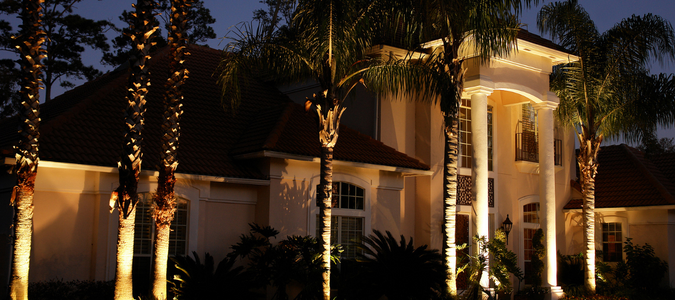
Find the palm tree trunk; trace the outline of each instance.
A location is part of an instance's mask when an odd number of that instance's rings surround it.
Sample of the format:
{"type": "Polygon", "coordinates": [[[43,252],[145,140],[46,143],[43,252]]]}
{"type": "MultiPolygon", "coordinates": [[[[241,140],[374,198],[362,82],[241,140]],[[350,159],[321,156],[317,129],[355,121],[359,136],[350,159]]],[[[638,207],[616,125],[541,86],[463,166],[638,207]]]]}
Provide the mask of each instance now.
{"type": "Polygon", "coordinates": [[[40,112],[39,99],[40,77],[42,73],[42,66],[41,62],[44,52],[41,48],[44,39],[41,27],[41,0],[24,0],[22,3],[21,20],[22,37],[19,43],[21,58],[21,105],[19,110],[20,138],[15,155],[17,161],[16,166],[17,184],[14,188],[10,202],[14,207],[15,211],[14,220],[14,240],[11,270],[10,291],[10,298],[16,300],[24,300],[28,298],[28,284],[33,227],[33,208],[34,189],[39,159],[39,142],[40,112]]]}
{"type": "Polygon", "coordinates": [[[116,260],[115,287],[114,300],[133,300],[133,287],[132,274],[134,247],[134,241],[135,219],[136,210],[135,205],[127,215],[122,209],[118,210],[118,234],[116,260]]]}
{"type": "Polygon", "coordinates": [[[332,189],[333,159],[333,149],[337,141],[339,133],[339,124],[341,116],[345,109],[339,103],[337,99],[330,97],[328,98],[334,103],[323,115],[321,105],[317,105],[317,113],[319,117],[319,138],[322,146],[320,180],[320,225],[322,252],[321,260],[324,267],[323,278],[323,286],[322,291],[324,300],[330,300],[330,274],[331,252],[331,225],[332,189]]]}
{"type": "MultiPolygon", "coordinates": [[[[126,97],[128,103],[125,112],[125,129],[122,156],[118,165],[120,186],[111,194],[111,203],[115,203],[119,211],[119,216],[115,294],[115,300],[133,300],[133,284],[131,272],[133,265],[133,251],[136,205],[138,200],[137,187],[141,171],[142,157],[142,130],[144,126],[145,98],[150,84],[147,63],[150,58],[149,53],[151,46],[150,37],[157,28],[152,26],[153,12],[156,6],[155,2],[151,0],[137,0],[134,23],[131,27],[134,31],[132,35],[134,46],[129,62],[131,71],[127,83],[128,91],[126,97]]],[[[111,212],[115,207],[111,204],[111,212]]]]}
{"type": "Polygon", "coordinates": [[[322,275],[323,279],[323,290],[324,300],[330,300],[330,271],[331,237],[331,222],[332,214],[331,210],[332,204],[332,197],[333,151],[333,147],[322,147],[321,165],[320,184],[321,188],[320,215],[321,224],[320,228],[322,245],[322,263],[324,267],[324,271],[322,275]]]}
{"type": "Polygon", "coordinates": [[[171,50],[171,59],[169,77],[165,83],[166,91],[164,98],[164,121],[162,128],[164,134],[161,139],[162,150],[160,154],[162,165],[159,169],[158,186],[153,205],[153,217],[155,221],[153,263],[152,291],[154,299],[163,300],[167,298],[167,273],[170,227],[174,217],[176,202],[174,192],[175,180],[175,173],[178,163],[178,154],[180,131],[180,120],[182,113],[182,96],[181,88],[187,78],[187,71],[183,64],[186,54],[187,40],[186,36],[187,18],[187,7],[192,0],[171,0],[172,12],[170,17],[172,26],[168,40],[171,50]]]}
{"type": "Polygon", "coordinates": [[[155,222],[155,226],[153,257],[153,273],[152,292],[154,300],[163,300],[167,299],[167,273],[169,249],[170,225],[160,226],[155,222]]]}
{"type": "Polygon", "coordinates": [[[597,159],[600,143],[600,139],[596,139],[592,138],[587,140],[587,142],[582,142],[580,146],[578,161],[582,183],[582,187],[583,205],[582,210],[584,226],[585,250],[586,265],[585,270],[584,283],[586,290],[594,294],[596,289],[595,272],[595,217],[594,213],[595,205],[595,178],[598,166],[597,159]]]}
{"type": "Polygon", "coordinates": [[[445,240],[444,251],[444,256],[447,270],[446,279],[447,292],[453,298],[457,297],[456,266],[457,262],[456,255],[456,214],[457,210],[456,206],[457,192],[457,176],[458,138],[457,134],[458,130],[458,120],[454,117],[450,117],[445,119],[452,124],[445,127],[445,150],[444,173],[444,236],[445,240]]]}

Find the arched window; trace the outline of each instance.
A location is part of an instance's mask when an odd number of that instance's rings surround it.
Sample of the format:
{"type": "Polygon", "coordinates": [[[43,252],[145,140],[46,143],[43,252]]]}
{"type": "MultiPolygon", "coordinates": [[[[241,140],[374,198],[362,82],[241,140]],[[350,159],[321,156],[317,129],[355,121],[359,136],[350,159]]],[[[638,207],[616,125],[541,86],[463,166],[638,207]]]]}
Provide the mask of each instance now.
{"type": "MultiPolygon", "coordinates": [[[[356,258],[357,250],[354,246],[354,242],[359,242],[361,236],[365,234],[365,218],[364,213],[366,206],[366,194],[364,189],[358,186],[345,182],[333,182],[332,208],[331,229],[331,244],[340,244],[345,248],[341,258],[356,258]]],[[[320,219],[318,215],[316,217],[316,237],[320,237],[320,219]]],[[[318,208],[320,186],[317,186],[316,202],[318,208]]]]}

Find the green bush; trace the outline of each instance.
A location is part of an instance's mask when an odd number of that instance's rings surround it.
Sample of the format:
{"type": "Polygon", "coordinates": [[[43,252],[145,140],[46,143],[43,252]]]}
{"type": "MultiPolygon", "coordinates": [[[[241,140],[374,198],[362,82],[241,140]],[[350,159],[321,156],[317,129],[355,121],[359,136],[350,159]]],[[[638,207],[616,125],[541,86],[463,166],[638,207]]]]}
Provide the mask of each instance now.
{"type": "Polygon", "coordinates": [[[250,291],[251,281],[246,274],[243,273],[243,267],[233,267],[235,261],[233,258],[227,257],[220,262],[216,268],[214,268],[214,258],[208,253],[205,254],[204,262],[202,263],[197,253],[193,252],[193,258],[186,256],[179,256],[172,258],[179,273],[170,280],[172,294],[179,300],[220,299],[249,299],[253,296],[250,291]]]}
{"type": "Polygon", "coordinates": [[[82,281],[76,280],[72,281],[54,280],[30,283],[28,289],[29,299],[34,300],[105,300],[114,298],[114,281],[82,281]]]}
{"type": "Polygon", "coordinates": [[[414,248],[412,237],[408,242],[402,235],[399,242],[390,232],[386,232],[386,236],[375,229],[372,234],[362,238],[357,247],[364,252],[358,257],[356,262],[343,262],[344,272],[340,275],[345,278],[350,284],[340,286],[346,289],[340,291],[339,299],[379,299],[383,296],[390,300],[403,299],[437,299],[442,293],[445,282],[445,269],[441,254],[436,250],[429,250],[426,245],[414,248]]]}

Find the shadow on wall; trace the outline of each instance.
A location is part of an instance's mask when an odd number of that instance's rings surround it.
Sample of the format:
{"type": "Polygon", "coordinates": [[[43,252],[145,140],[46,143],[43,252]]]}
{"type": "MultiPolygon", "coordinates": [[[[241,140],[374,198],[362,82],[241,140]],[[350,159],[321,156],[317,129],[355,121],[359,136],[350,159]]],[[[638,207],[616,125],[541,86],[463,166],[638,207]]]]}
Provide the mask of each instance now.
{"type": "Polygon", "coordinates": [[[96,227],[94,222],[95,208],[98,203],[98,198],[92,194],[78,194],[70,198],[71,194],[48,192],[36,192],[35,201],[33,248],[32,246],[30,280],[31,282],[55,279],[71,280],[80,279],[91,279],[92,258],[93,232],[96,227]]]}

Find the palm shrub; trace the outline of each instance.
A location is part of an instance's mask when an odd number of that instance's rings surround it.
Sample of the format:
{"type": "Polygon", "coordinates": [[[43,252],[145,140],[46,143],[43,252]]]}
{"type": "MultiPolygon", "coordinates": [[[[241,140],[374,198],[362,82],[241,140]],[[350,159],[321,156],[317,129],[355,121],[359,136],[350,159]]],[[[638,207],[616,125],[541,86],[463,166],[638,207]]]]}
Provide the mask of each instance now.
{"type": "Polygon", "coordinates": [[[509,274],[513,274],[519,281],[519,289],[520,287],[520,283],[524,278],[523,272],[518,266],[518,259],[515,253],[507,249],[505,242],[507,238],[503,230],[497,230],[493,239],[487,244],[488,250],[492,257],[492,261],[490,269],[490,275],[497,285],[497,291],[509,293],[512,289],[510,278],[509,274]]]}
{"type": "MultiPolygon", "coordinates": [[[[363,252],[357,256],[358,268],[357,277],[353,284],[349,299],[379,299],[383,296],[390,300],[403,299],[436,299],[440,297],[443,290],[445,277],[445,269],[442,256],[437,249],[430,249],[425,245],[415,248],[411,237],[407,242],[403,235],[398,241],[388,230],[386,234],[374,229],[372,234],[363,237],[355,246],[363,252]]],[[[344,294],[340,290],[342,299],[344,294]]]]}
{"type": "MultiPolygon", "coordinates": [[[[275,245],[270,241],[280,233],[270,226],[262,227],[256,224],[250,224],[250,233],[240,235],[240,242],[232,246],[233,251],[228,255],[231,259],[241,259],[247,261],[246,274],[252,279],[253,287],[257,289],[264,289],[268,286],[272,286],[275,290],[271,298],[280,300],[291,299],[318,299],[321,295],[323,282],[321,276],[324,271],[321,259],[321,246],[316,238],[309,236],[289,236],[275,245]]],[[[331,259],[336,262],[342,247],[338,245],[331,245],[331,259]]]]}
{"type": "Polygon", "coordinates": [[[252,282],[242,266],[234,267],[235,259],[232,257],[226,257],[214,268],[214,259],[208,252],[205,255],[203,264],[196,252],[193,252],[193,258],[189,256],[178,256],[172,259],[178,272],[170,282],[171,286],[171,290],[174,294],[176,300],[221,299],[250,299],[254,296],[250,291],[252,282]]]}
{"type": "MultiPolygon", "coordinates": [[[[563,255],[558,251],[558,273],[557,278],[558,282],[562,287],[566,295],[578,296],[585,294],[584,285],[584,259],[583,252],[575,255],[563,255]]],[[[596,268],[596,271],[600,272],[603,268],[599,261],[596,268]]]]}

